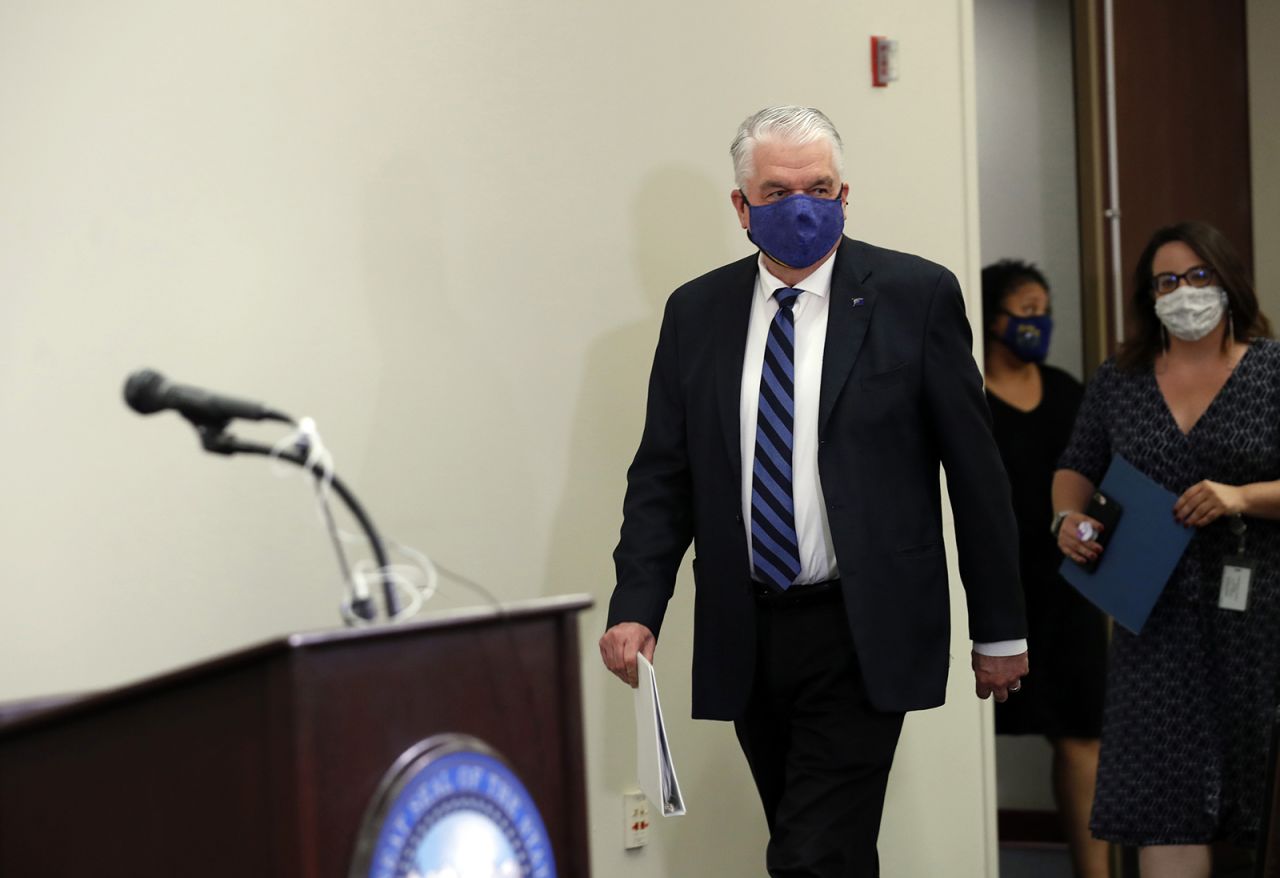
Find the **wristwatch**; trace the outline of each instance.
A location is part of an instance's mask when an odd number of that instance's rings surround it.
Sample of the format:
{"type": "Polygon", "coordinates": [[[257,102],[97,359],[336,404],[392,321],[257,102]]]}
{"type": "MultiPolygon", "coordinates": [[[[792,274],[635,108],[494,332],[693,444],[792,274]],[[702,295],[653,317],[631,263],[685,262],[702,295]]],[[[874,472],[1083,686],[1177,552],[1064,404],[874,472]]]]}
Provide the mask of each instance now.
{"type": "Polygon", "coordinates": [[[1060,529],[1064,521],[1072,512],[1072,510],[1061,510],[1056,513],[1050,526],[1050,533],[1056,540],[1060,529]]]}

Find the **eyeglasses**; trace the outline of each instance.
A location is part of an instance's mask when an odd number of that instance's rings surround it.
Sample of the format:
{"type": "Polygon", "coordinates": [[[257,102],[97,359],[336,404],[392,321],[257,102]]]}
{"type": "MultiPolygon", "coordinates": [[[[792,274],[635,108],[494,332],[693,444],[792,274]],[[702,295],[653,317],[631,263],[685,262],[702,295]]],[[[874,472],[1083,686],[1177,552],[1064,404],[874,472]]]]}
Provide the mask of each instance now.
{"type": "Polygon", "coordinates": [[[1198,288],[1208,286],[1213,280],[1215,276],[1214,270],[1206,266],[1201,265],[1190,268],[1182,274],[1166,273],[1155,275],[1151,281],[1151,288],[1158,295],[1164,295],[1175,291],[1184,280],[1190,286],[1198,288]]]}

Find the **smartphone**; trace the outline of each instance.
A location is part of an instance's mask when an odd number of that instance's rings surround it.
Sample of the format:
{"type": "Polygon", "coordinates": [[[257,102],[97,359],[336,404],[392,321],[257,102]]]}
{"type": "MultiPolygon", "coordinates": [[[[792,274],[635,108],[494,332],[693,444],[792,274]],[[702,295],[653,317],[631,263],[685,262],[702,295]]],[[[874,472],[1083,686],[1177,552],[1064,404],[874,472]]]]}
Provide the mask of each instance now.
{"type": "MultiPolygon", "coordinates": [[[[1117,501],[1100,491],[1096,491],[1092,496],[1089,503],[1084,511],[1085,515],[1103,524],[1103,530],[1095,536],[1094,541],[1105,547],[1113,534],[1123,512],[1123,507],[1117,501]]],[[[1087,573],[1093,573],[1100,562],[1102,555],[1080,565],[1087,573]]]]}

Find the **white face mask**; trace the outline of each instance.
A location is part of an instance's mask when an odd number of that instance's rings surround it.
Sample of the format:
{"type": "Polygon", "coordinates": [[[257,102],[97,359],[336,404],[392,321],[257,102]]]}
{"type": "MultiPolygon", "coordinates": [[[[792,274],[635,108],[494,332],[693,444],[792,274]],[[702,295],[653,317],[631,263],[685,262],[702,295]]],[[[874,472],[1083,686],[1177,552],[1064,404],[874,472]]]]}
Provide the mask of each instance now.
{"type": "Polygon", "coordinates": [[[1155,299],[1155,313],[1170,334],[1184,341],[1196,341],[1208,335],[1220,322],[1226,310],[1228,298],[1223,287],[1212,285],[1199,288],[1183,285],[1172,292],[1155,299]]]}

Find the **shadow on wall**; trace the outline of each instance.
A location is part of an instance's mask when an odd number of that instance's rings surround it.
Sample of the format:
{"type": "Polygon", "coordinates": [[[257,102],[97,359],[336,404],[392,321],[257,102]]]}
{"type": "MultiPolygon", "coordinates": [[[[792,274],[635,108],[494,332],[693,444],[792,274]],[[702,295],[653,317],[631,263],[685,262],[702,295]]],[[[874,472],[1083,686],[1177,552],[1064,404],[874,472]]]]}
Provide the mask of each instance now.
{"type": "MultiPolygon", "coordinates": [[[[589,347],[571,433],[566,481],[553,530],[546,580],[550,592],[584,589],[597,598],[600,625],[614,581],[610,554],[617,541],[626,472],[641,436],[648,379],[665,301],[675,287],[733,258],[730,243],[720,232],[725,226],[725,212],[731,210],[727,191],[722,192],[700,172],[684,166],[668,166],[647,175],[633,204],[632,266],[647,308],[645,316],[601,335],[589,347]]],[[[584,630],[584,638],[598,636],[584,630]]]]}
{"type": "MultiPolygon", "coordinates": [[[[611,554],[618,539],[626,472],[641,437],[649,373],[667,296],[682,283],[745,254],[730,234],[732,218],[729,191],[692,166],[666,165],[646,176],[632,204],[633,226],[631,264],[647,308],[642,317],[603,334],[590,344],[574,415],[564,489],[551,534],[547,586],[548,592],[586,591],[596,599],[596,608],[581,620],[584,689],[603,693],[599,699],[586,698],[587,709],[601,712],[587,718],[588,727],[604,749],[591,786],[615,792],[635,785],[632,692],[606,672],[595,645],[604,627],[614,576],[611,554]]],[[[689,718],[692,608],[692,581],[685,571],[670,604],[656,656],[668,726],[675,726],[673,745],[683,790],[707,792],[722,787],[724,759],[740,761],[729,724],[692,722],[689,718]]],[[[682,819],[681,833],[692,832],[699,821],[715,819],[705,798],[697,816],[682,819]]],[[[619,303],[619,310],[631,311],[630,303],[619,303]]]]}

